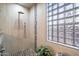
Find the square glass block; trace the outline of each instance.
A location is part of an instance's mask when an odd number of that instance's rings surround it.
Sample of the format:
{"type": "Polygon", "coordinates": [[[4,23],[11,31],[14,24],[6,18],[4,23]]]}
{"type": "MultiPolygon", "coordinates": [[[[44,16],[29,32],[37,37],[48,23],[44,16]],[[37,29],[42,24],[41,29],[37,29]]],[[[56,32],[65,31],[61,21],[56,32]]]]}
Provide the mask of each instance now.
{"type": "Polygon", "coordinates": [[[52,21],[49,21],[48,24],[51,25],[52,25],[52,21]]]}
{"type": "Polygon", "coordinates": [[[52,11],[48,12],[48,15],[51,16],[52,15],[52,11]]]}
{"type": "Polygon", "coordinates": [[[75,24],[75,32],[79,32],[79,24],[75,24]]]}
{"type": "Polygon", "coordinates": [[[53,32],[57,32],[57,24],[55,27],[53,24],[53,32]]]}
{"type": "Polygon", "coordinates": [[[59,19],[59,24],[64,24],[64,19],[60,20],[59,19]]]}
{"type": "Polygon", "coordinates": [[[57,9],[55,9],[54,11],[53,9],[53,14],[57,14],[57,9]]]}
{"type": "Polygon", "coordinates": [[[59,37],[60,37],[64,38],[64,32],[59,32],[59,37]]]}
{"type": "Polygon", "coordinates": [[[73,32],[66,32],[66,38],[71,39],[73,39],[73,32]]]}
{"type": "Polygon", "coordinates": [[[77,32],[75,32],[75,39],[79,39],[79,31],[77,32]]]}
{"type": "Polygon", "coordinates": [[[53,25],[57,25],[57,20],[55,21],[53,21],[53,25]]]}
{"type": "Polygon", "coordinates": [[[66,43],[70,45],[73,45],[73,39],[70,39],[66,38],[66,43]]]}
{"type": "Polygon", "coordinates": [[[58,29],[59,27],[59,32],[64,32],[64,25],[59,25],[59,26],[58,29]]]}
{"type": "Polygon", "coordinates": [[[62,18],[64,18],[64,13],[60,14],[59,15],[59,19],[62,18]]]}
{"type": "Polygon", "coordinates": [[[65,25],[65,31],[68,32],[73,32],[73,24],[71,25],[65,25]]]}
{"type": "Polygon", "coordinates": [[[49,8],[48,6],[48,11],[51,11],[52,10],[52,6],[50,6],[49,8]]]}
{"type": "Polygon", "coordinates": [[[49,15],[48,20],[52,20],[52,16],[50,16],[49,15]]]}
{"type": "Polygon", "coordinates": [[[78,15],[79,15],[79,8],[77,9],[75,9],[75,13],[73,14],[78,15]]]}
{"type": "Polygon", "coordinates": [[[74,18],[76,19],[73,21],[78,22],[79,22],[79,16],[74,18]]]}
{"type": "Polygon", "coordinates": [[[52,36],[48,36],[48,40],[52,41],[52,36]]]}
{"type": "Polygon", "coordinates": [[[60,37],[59,38],[59,42],[64,43],[64,38],[60,37]]]}
{"type": "Polygon", "coordinates": [[[52,6],[52,3],[48,3],[48,6],[52,6]]]}
{"type": "Polygon", "coordinates": [[[52,30],[49,30],[48,33],[49,36],[52,36],[52,30]]]}
{"type": "Polygon", "coordinates": [[[74,3],[75,8],[76,7],[79,7],[79,3],[74,3]]]}
{"type": "Polygon", "coordinates": [[[53,41],[57,41],[57,36],[53,36],[53,41]]]}
{"type": "Polygon", "coordinates": [[[53,36],[57,36],[57,32],[54,32],[53,30],[53,36]]]}
{"type": "Polygon", "coordinates": [[[65,17],[68,17],[73,16],[73,10],[65,12],[65,17]]]}
{"type": "Polygon", "coordinates": [[[63,12],[64,11],[64,7],[60,7],[62,8],[59,8],[59,13],[63,12]]]}
{"type": "Polygon", "coordinates": [[[73,4],[71,2],[69,5],[65,6],[65,10],[68,10],[73,8],[73,4]]]}
{"type": "Polygon", "coordinates": [[[73,23],[73,18],[67,18],[66,20],[65,18],[65,23],[73,23]]]}
{"type": "Polygon", "coordinates": [[[54,15],[53,18],[53,20],[57,19],[57,15],[54,15]]]}
{"type": "Polygon", "coordinates": [[[79,47],[79,39],[75,39],[75,45],[79,47]]]}
{"type": "Polygon", "coordinates": [[[53,6],[53,9],[57,8],[57,4],[58,5],[56,2],[53,6]]]}
{"type": "Polygon", "coordinates": [[[59,5],[59,7],[64,5],[64,3],[59,3],[58,7],[59,5]]]}
{"type": "Polygon", "coordinates": [[[52,30],[52,26],[48,26],[48,30],[52,30]]]}

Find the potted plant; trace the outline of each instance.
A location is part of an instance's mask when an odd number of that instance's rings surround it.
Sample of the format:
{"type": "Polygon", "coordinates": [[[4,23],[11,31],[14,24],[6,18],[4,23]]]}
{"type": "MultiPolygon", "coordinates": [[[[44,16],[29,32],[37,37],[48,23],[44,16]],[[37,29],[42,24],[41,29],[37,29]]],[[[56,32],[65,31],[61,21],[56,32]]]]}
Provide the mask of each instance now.
{"type": "Polygon", "coordinates": [[[36,52],[38,57],[39,56],[54,56],[55,55],[54,51],[45,46],[41,46],[39,49],[38,47],[36,52]]]}

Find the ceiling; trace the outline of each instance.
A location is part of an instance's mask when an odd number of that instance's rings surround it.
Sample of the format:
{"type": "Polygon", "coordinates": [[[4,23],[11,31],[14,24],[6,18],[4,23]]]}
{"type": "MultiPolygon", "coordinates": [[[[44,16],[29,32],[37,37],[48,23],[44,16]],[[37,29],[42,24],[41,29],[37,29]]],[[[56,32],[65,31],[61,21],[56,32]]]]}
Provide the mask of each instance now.
{"type": "Polygon", "coordinates": [[[31,3],[17,3],[20,5],[26,8],[30,8],[35,4],[31,3]]]}

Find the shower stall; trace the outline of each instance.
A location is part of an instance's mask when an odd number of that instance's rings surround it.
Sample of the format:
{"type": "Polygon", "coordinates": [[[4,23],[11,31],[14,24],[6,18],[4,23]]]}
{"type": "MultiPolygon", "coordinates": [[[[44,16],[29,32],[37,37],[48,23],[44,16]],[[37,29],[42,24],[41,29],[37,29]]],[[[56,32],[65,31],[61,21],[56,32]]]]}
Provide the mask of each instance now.
{"type": "MultiPolygon", "coordinates": [[[[3,18],[1,15],[3,15],[3,12],[5,14],[4,17],[6,19],[5,28],[3,25],[4,28],[3,27],[2,30],[3,32],[0,33],[0,55],[3,56],[32,56],[36,55],[36,51],[35,53],[37,46],[37,22],[36,15],[37,17],[36,10],[36,4],[34,5],[34,9],[33,10],[34,14],[32,14],[34,17],[34,21],[35,19],[33,26],[34,26],[33,29],[34,30],[33,37],[35,38],[32,39],[28,33],[29,32],[30,34],[31,29],[28,27],[32,27],[28,25],[30,24],[28,23],[32,24],[29,22],[29,18],[27,18],[31,16],[29,15],[28,17],[29,11],[28,13],[27,8],[25,8],[21,6],[20,6],[17,4],[0,4],[0,7],[2,7],[2,14],[0,14],[0,18],[1,16],[3,18]],[[20,8],[21,10],[22,11],[19,10],[20,8]],[[5,29],[5,31],[3,30],[4,29],[5,29]]],[[[1,18],[2,22],[4,19],[2,20],[1,18]]]]}

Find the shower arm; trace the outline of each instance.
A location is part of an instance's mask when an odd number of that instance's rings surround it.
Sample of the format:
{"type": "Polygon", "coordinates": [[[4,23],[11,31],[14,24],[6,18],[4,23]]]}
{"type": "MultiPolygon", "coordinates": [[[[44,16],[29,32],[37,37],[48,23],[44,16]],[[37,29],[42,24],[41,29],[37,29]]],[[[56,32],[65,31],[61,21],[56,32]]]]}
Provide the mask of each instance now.
{"type": "Polygon", "coordinates": [[[20,10],[18,13],[18,29],[20,29],[20,15],[25,13],[21,12],[20,10]]]}

